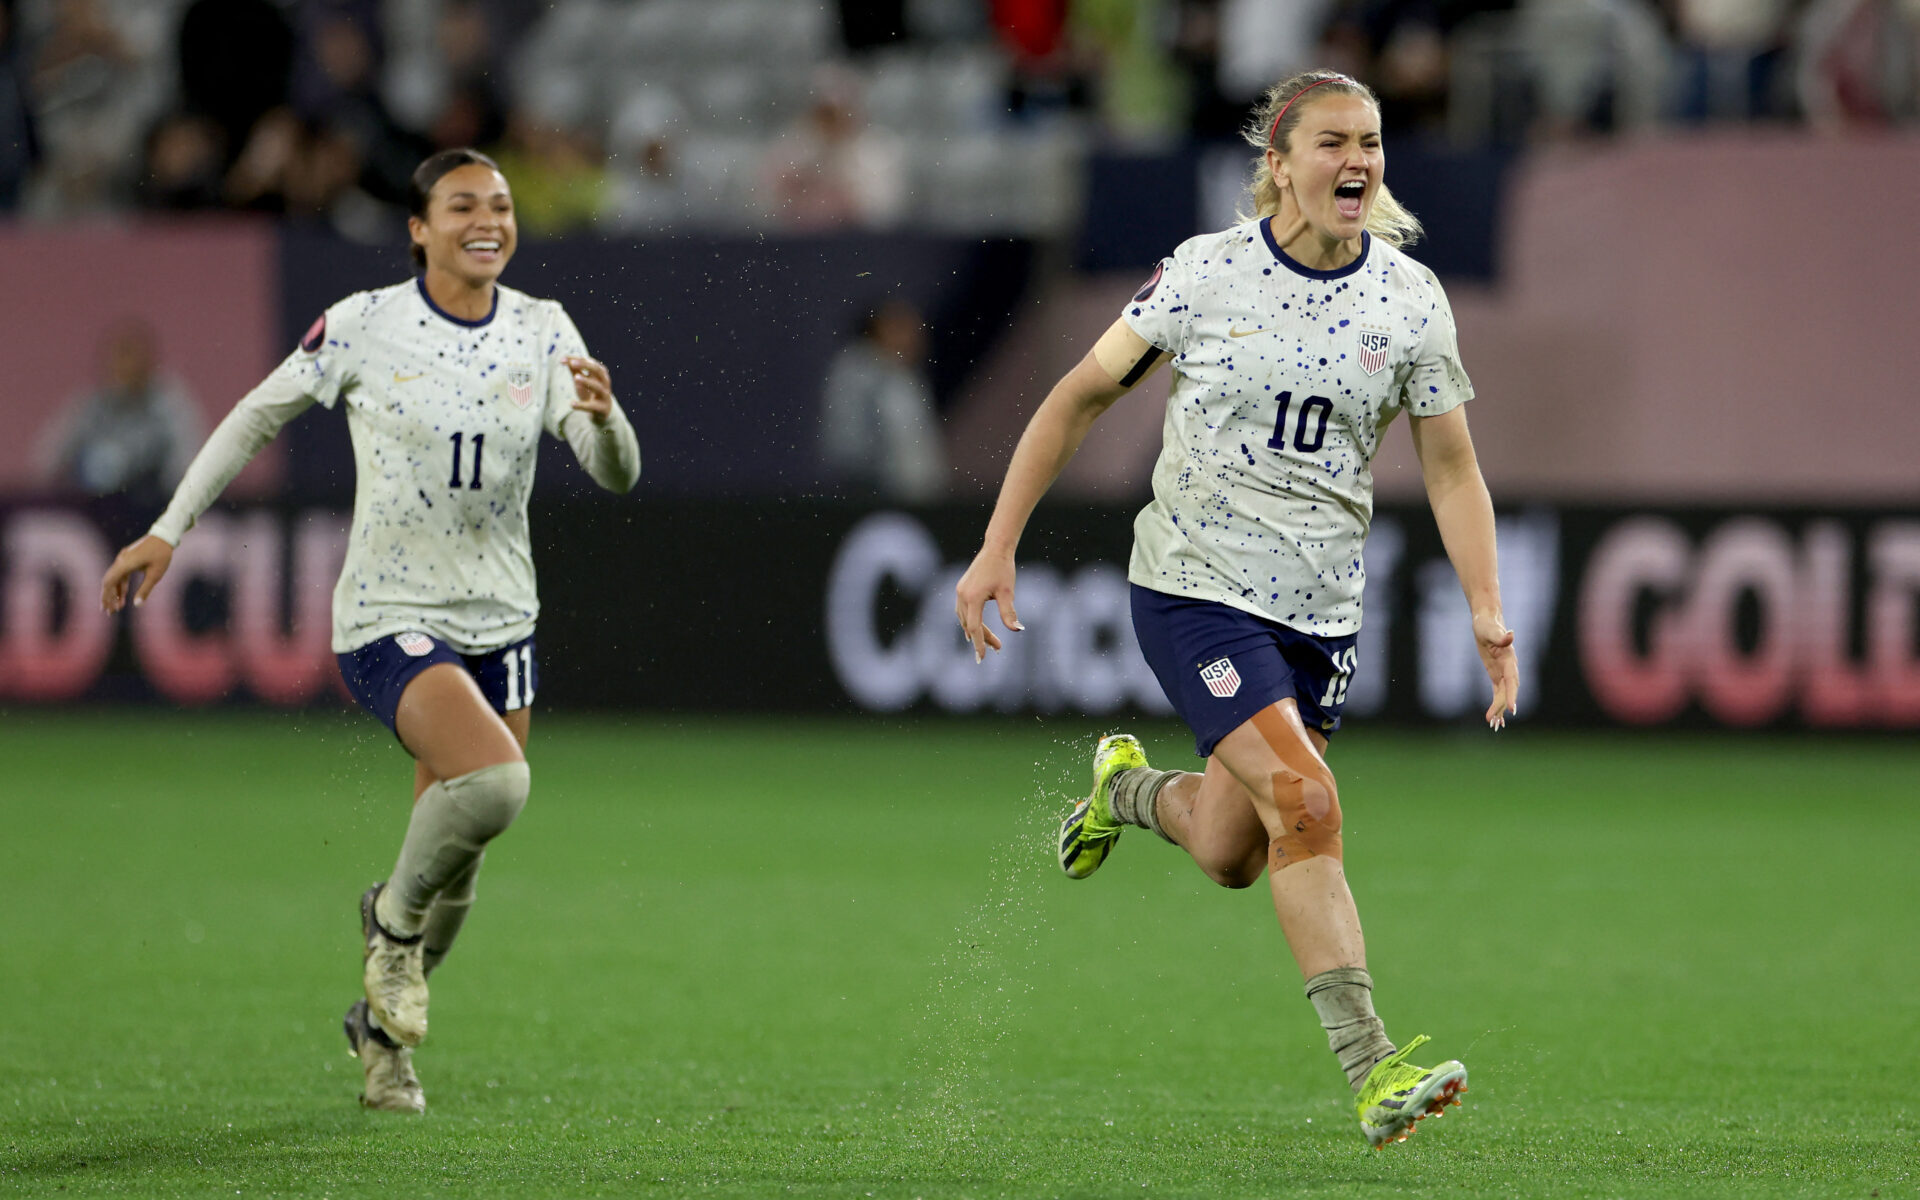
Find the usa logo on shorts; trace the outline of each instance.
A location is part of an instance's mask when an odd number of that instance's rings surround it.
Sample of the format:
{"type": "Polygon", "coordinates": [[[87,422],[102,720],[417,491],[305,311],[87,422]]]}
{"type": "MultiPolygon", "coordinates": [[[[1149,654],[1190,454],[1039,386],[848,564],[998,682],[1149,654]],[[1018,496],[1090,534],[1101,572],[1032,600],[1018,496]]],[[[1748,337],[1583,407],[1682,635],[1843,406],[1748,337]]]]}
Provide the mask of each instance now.
{"type": "Polygon", "coordinates": [[[1203,666],[1199,670],[1200,678],[1212,695],[1218,698],[1230,698],[1237,694],[1241,683],[1241,679],[1229,658],[1224,657],[1203,666]]]}
{"type": "Polygon", "coordinates": [[[533,395],[534,370],[530,365],[515,364],[508,367],[505,375],[508,397],[519,409],[526,409],[532,403],[533,395]]]}
{"type": "Polygon", "coordinates": [[[433,645],[432,639],[423,633],[415,632],[407,632],[394,636],[395,644],[407,654],[414,657],[424,656],[432,651],[433,645]]]}
{"type": "Polygon", "coordinates": [[[1361,330],[1358,335],[1360,349],[1358,358],[1359,364],[1368,376],[1378,373],[1386,365],[1391,341],[1390,335],[1383,332],[1361,330]]]}

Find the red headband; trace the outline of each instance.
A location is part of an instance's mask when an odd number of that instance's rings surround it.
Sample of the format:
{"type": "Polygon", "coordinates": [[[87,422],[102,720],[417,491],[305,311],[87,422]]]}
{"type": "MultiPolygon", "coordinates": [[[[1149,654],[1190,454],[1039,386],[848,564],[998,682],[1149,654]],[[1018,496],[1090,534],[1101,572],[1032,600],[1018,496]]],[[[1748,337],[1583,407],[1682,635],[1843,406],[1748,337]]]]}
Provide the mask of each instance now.
{"type": "Polygon", "coordinates": [[[1353,82],[1343,75],[1334,75],[1313,82],[1305,86],[1286,102],[1276,116],[1270,128],[1268,140],[1269,148],[1273,148],[1278,126],[1291,105],[1307,92],[1323,84],[1336,82],[1349,83],[1353,82]]]}

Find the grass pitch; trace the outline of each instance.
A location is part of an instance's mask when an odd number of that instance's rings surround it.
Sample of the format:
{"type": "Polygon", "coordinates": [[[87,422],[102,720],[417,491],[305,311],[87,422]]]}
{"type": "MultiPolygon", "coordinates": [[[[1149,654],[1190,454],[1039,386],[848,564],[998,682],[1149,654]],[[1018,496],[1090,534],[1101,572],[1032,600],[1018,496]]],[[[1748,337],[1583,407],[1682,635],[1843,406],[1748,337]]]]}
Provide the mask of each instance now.
{"type": "MultiPolygon", "coordinates": [[[[1898,1196],[1920,1193],[1920,1113],[1911,1085],[1920,1036],[1920,751],[1891,740],[1344,734],[1337,743],[1351,877],[1366,921],[1380,1010],[1398,1039],[1423,1031],[1472,1070],[1469,1104],[1384,1153],[1369,1152],[1261,888],[1226,893],[1149,835],[1130,833],[1098,877],[1073,884],[1052,866],[1052,828],[1083,781],[1093,724],[536,719],[533,804],[488,859],[473,920],[434,986],[433,1035],[417,1057],[431,1107],[424,1119],[364,1113],[338,1024],[358,985],[356,896],[390,865],[405,820],[408,762],[364,717],[11,714],[0,721],[0,1193],[75,1196],[681,1197],[1898,1196]]],[[[1192,763],[1183,732],[1142,729],[1157,765],[1192,763]]]]}

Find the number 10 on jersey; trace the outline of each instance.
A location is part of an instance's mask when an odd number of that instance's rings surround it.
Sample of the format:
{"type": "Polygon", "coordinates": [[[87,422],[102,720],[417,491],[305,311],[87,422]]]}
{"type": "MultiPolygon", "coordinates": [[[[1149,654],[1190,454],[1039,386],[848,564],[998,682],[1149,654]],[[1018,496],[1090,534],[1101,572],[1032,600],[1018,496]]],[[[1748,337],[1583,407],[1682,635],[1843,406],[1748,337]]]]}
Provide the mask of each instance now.
{"type": "MultiPolygon", "coordinates": [[[[1307,398],[1301,405],[1293,433],[1293,449],[1306,453],[1313,453],[1322,449],[1333,401],[1326,397],[1315,395],[1307,398]]],[[[1279,393],[1279,405],[1274,432],[1267,444],[1270,449],[1287,450],[1287,424],[1293,396],[1289,390],[1279,393]]]]}

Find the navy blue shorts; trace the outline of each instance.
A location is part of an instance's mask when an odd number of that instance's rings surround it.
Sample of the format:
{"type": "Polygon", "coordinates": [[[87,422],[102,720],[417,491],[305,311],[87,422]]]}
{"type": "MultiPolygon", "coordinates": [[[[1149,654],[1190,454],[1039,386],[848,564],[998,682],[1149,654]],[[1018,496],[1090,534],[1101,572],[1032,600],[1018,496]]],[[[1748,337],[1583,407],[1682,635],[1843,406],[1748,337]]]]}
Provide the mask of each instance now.
{"type": "Polygon", "coordinates": [[[1357,661],[1356,636],[1316,637],[1220,603],[1160,593],[1137,585],[1130,586],[1132,619],[1142,653],[1171,703],[1195,734],[1197,755],[1208,758],[1219,740],[1263,709],[1283,699],[1296,700],[1304,726],[1330,736],[1340,725],[1347,687],[1357,661]]]}
{"type": "Polygon", "coordinates": [[[460,665],[476,680],[484,696],[498,714],[531,706],[539,680],[533,637],[497,650],[469,656],[424,633],[410,631],[376,640],[363,647],[336,656],[342,676],[355,700],[397,735],[395,724],[398,703],[408,683],[426,668],[442,662],[460,665]]]}

